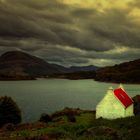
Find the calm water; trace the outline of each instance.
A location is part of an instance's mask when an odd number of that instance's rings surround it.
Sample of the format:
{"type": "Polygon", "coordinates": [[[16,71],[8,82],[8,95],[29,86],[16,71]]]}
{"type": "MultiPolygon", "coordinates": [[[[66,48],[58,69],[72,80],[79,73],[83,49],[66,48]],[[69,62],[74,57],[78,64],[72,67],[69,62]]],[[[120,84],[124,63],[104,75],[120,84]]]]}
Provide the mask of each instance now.
{"type": "MultiPolygon", "coordinates": [[[[91,80],[74,80],[56,79],[52,79],[48,80],[44,79],[39,79],[41,80],[25,81],[0,81],[0,96],[7,95],[7,96],[11,96],[18,104],[22,111],[23,121],[25,122],[38,120],[41,114],[44,113],[51,113],[58,110],[62,109],[65,107],[74,107],[83,109],[87,109],[94,110],[96,106],[96,105],[102,98],[105,94],[107,89],[111,86],[114,88],[118,87],[118,84],[117,84],[98,82],[91,80]]],[[[140,85],[124,85],[125,88],[127,92],[130,96],[134,96],[135,95],[140,94],[140,85]]]]}

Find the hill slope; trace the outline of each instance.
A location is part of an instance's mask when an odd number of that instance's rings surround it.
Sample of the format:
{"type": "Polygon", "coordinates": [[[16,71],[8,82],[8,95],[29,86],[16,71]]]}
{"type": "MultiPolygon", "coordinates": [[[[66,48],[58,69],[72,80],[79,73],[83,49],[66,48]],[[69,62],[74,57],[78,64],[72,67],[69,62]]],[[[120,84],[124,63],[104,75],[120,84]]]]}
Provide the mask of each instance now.
{"type": "Polygon", "coordinates": [[[107,67],[102,68],[98,70],[97,69],[95,80],[100,81],[110,82],[123,83],[140,83],[140,59],[139,59],[132,61],[123,63],[118,65],[107,67]]]}
{"type": "Polygon", "coordinates": [[[91,65],[87,66],[78,66],[80,67],[76,66],[72,66],[68,69],[70,69],[70,71],[75,72],[79,72],[80,71],[84,72],[89,71],[97,71],[95,70],[99,69],[99,67],[91,65]]]}
{"type": "MultiPolygon", "coordinates": [[[[31,55],[24,52],[16,51],[9,51],[11,52],[7,52],[0,56],[0,80],[22,80],[33,79],[41,77],[45,77],[62,78],[69,78],[74,79],[81,78],[81,77],[85,79],[87,78],[87,74],[86,71],[91,71],[91,70],[95,71],[98,67],[93,66],[73,67],[67,68],[63,66],[55,64],[51,64],[47,62],[42,59],[31,55]],[[70,75],[68,74],[71,73],[70,75]]],[[[88,73],[88,77],[89,79],[89,75],[88,73]]]]}
{"type": "Polygon", "coordinates": [[[51,74],[56,73],[60,73],[66,70],[66,68],[65,67],[54,64],[50,64],[43,60],[39,58],[28,54],[23,52],[17,51],[11,51],[3,54],[0,58],[0,79],[2,80],[6,79],[7,80],[29,79],[33,79],[37,77],[42,77],[51,74]]]}

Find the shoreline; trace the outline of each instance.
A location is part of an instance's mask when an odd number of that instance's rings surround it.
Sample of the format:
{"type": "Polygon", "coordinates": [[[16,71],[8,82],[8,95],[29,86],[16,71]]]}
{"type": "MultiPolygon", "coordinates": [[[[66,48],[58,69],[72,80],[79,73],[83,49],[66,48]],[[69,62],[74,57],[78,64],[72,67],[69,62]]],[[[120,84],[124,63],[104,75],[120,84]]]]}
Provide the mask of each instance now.
{"type": "Polygon", "coordinates": [[[120,83],[129,85],[130,84],[135,85],[139,85],[140,83],[138,82],[139,83],[135,82],[130,83],[132,82],[117,82],[107,81],[101,80],[97,80],[93,78],[76,78],[78,79],[71,78],[57,77],[46,77],[48,78],[42,77],[44,78],[36,77],[38,78],[26,79],[0,79],[0,81],[28,81],[43,80],[47,80],[58,79],[62,80],[60,79],[64,80],[62,79],[71,80],[76,80],[74,81],[79,80],[92,80],[98,82],[105,83],[120,84],[120,83]]]}

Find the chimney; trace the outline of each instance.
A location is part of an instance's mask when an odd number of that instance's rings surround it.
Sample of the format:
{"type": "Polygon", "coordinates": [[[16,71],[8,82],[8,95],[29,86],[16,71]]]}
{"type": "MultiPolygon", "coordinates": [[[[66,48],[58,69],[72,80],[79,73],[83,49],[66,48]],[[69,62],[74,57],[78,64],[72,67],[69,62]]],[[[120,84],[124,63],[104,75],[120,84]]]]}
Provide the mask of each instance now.
{"type": "Polygon", "coordinates": [[[123,86],[120,82],[119,88],[120,88],[124,91],[125,91],[123,86]]]}

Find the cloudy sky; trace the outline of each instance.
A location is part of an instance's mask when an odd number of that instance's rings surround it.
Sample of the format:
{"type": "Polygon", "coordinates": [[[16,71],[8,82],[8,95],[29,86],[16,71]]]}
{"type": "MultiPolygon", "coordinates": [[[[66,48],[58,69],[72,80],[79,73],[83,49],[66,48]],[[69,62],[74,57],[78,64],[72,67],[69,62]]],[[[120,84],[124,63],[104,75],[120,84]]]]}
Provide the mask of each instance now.
{"type": "Polygon", "coordinates": [[[140,58],[140,0],[0,0],[0,54],[1,54],[7,51],[16,50],[24,51],[42,58],[49,62],[54,63],[60,64],[65,66],[76,65],[91,65],[91,64],[99,66],[113,65],[119,63],[140,58]]]}

